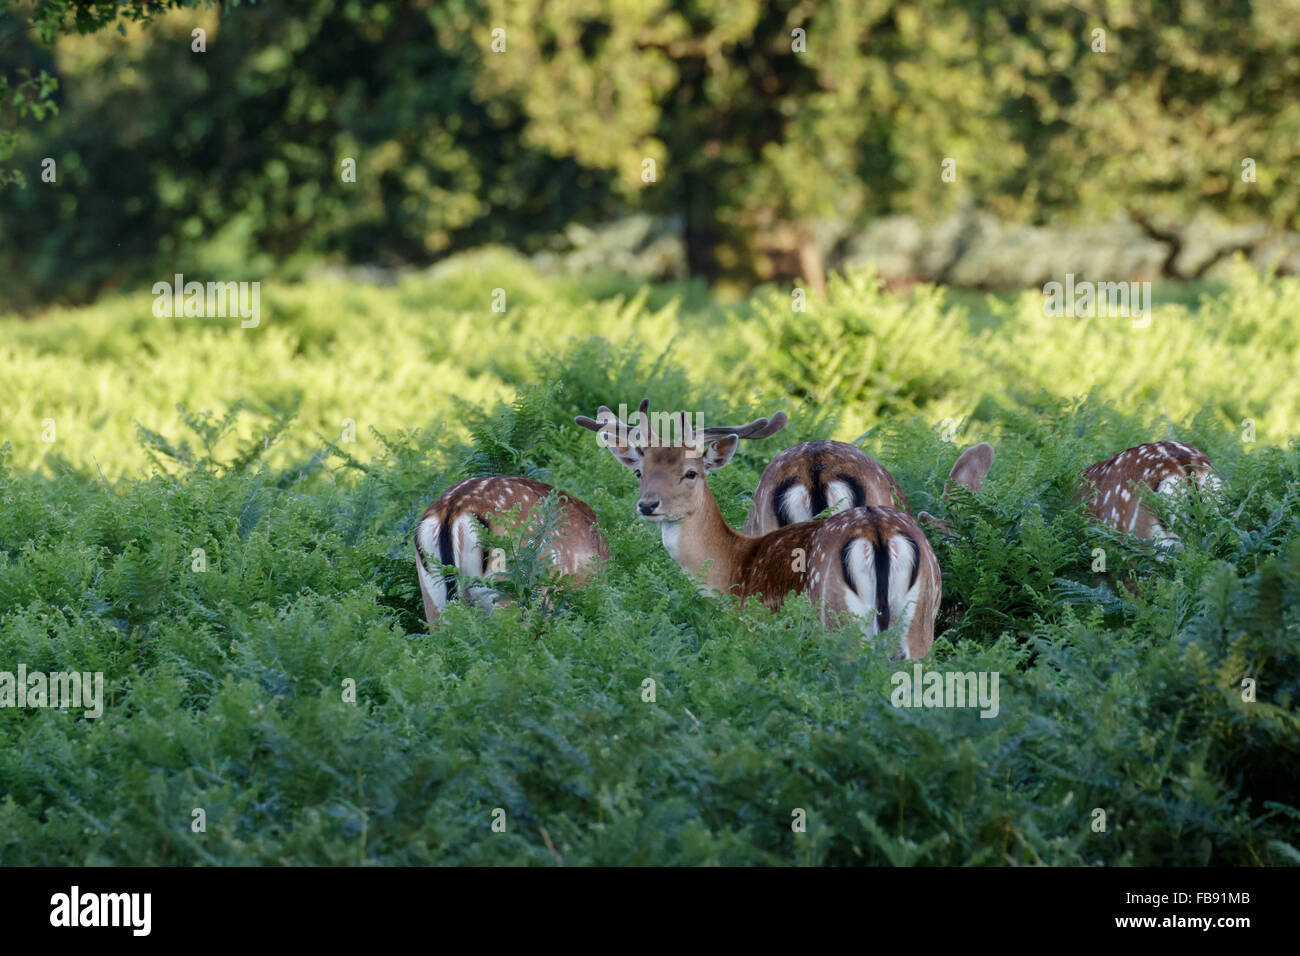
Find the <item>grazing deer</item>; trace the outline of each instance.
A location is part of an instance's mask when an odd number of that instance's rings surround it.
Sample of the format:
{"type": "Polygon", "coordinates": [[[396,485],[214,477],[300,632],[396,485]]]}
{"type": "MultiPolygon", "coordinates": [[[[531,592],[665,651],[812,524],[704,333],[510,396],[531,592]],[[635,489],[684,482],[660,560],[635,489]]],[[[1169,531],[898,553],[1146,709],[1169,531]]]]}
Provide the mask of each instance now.
{"type": "MultiPolygon", "coordinates": [[[[980,442],[963,452],[956,461],[945,484],[941,500],[946,505],[953,490],[959,486],[964,487],[973,493],[977,493],[982,489],[985,477],[993,462],[995,454],[993,446],[986,442],[980,442]]],[[[922,510],[917,516],[919,521],[946,536],[951,536],[952,532],[945,520],[936,517],[922,510]]]]}
{"type": "MultiPolygon", "coordinates": [[[[813,441],[791,447],[773,459],[760,478],[744,528],[746,535],[763,534],[792,523],[813,519],[829,507],[832,513],[863,506],[883,506],[906,512],[910,511],[903,489],[885,468],[856,446],[836,441],[813,441]]],[[[965,451],[958,459],[945,486],[943,501],[947,501],[953,487],[960,485],[978,493],[994,458],[993,446],[982,442],[965,451]]],[[[917,518],[945,534],[951,534],[945,522],[922,511],[917,518]]]]}
{"type": "Polygon", "coordinates": [[[1161,441],[1135,446],[1085,469],[1077,498],[1086,499],[1089,512],[1100,521],[1124,532],[1170,544],[1180,541],[1177,535],[1165,529],[1143,499],[1142,488],[1151,489],[1158,494],[1179,498],[1194,489],[1216,492],[1223,486],[1207,456],[1196,448],[1177,441],[1161,441]]]}
{"type": "Polygon", "coordinates": [[[774,431],[773,423],[785,420],[780,414],[741,426],[690,431],[684,414],[677,416],[682,438],[677,444],[666,444],[649,428],[648,398],[640,404],[638,425],[630,427],[603,405],[594,419],[578,416],[576,423],[593,431],[619,462],[635,472],[640,487],[637,511],[643,519],[659,525],[663,543],[674,560],[692,577],[704,573],[704,591],[737,595],[742,601],[757,596],[767,608],[778,608],[790,592],[806,593],[819,609],[822,623],[832,625],[847,615],[863,619],[863,629],[873,637],[897,622],[901,635],[900,656],[920,659],[930,650],[941,593],[940,569],[923,531],[907,513],[890,507],[854,507],[824,520],[794,523],[757,537],[737,533],[723,518],[704,475],[725,465],[736,451],[740,436],[761,437],[774,431]]]}
{"type": "Polygon", "coordinates": [[[833,514],[857,506],[884,506],[907,512],[908,507],[904,493],[890,473],[870,456],[856,446],[836,441],[810,441],[788,448],[771,461],[760,477],[743,531],[747,535],[762,535],[787,525],[814,519],[829,507],[833,514]]]}
{"type": "MultiPolygon", "coordinates": [[[[533,508],[555,490],[547,484],[526,477],[492,476],[466,479],[452,486],[425,511],[415,528],[414,543],[418,575],[426,616],[431,627],[457,591],[457,579],[439,570],[439,565],[453,566],[463,575],[481,579],[505,572],[504,556],[498,552],[486,553],[479,543],[479,527],[487,527],[493,534],[525,526],[533,508]],[[508,525],[502,518],[518,505],[518,520],[508,525]]],[[[562,526],[549,543],[548,551],[559,573],[574,575],[579,582],[586,580],[595,569],[595,563],[606,561],[610,554],[592,509],[580,500],[564,494],[562,526]]],[[[495,594],[488,586],[472,585],[465,597],[487,609],[495,603],[495,594]]]]}

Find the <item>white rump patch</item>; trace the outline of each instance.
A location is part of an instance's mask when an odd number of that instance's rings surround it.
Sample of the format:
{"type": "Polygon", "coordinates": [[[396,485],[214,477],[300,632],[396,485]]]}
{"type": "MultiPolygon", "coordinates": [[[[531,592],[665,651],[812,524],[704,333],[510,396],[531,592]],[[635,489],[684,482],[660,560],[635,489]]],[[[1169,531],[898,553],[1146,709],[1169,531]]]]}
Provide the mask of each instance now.
{"type": "MultiPolygon", "coordinates": [[[[484,564],[484,554],[478,538],[478,521],[473,515],[467,513],[457,517],[452,526],[453,564],[462,575],[478,578],[483,574],[484,564]]],[[[466,599],[488,610],[496,603],[497,591],[483,585],[471,585],[465,588],[466,599]]]]}
{"type": "Polygon", "coordinates": [[[908,633],[916,608],[921,580],[918,572],[915,584],[909,590],[908,583],[911,579],[913,570],[920,557],[918,549],[902,534],[896,534],[889,540],[888,547],[890,558],[889,602],[891,621],[899,622],[900,652],[904,658],[908,657],[908,633]]]}
{"type": "Polygon", "coordinates": [[[1184,501],[1188,498],[1191,488],[1191,484],[1183,475],[1174,475],[1160,481],[1156,488],[1156,493],[1170,499],[1172,503],[1179,503],[1184,501]]]}
{"type": "Polygon", "coordinates": [[[863,630],[870,638],[879,634],[879,624],[875,612],[875,552],[867,540],[860,538],[853,541],[848,556],[848,566],[852,584],[845,584],[844,599],[847,610],[862,621],[863,630]]]}
{"type": "Polygon", "coordinates": [[[790,487],[786,492],[781,501],[774,502],[777,518],[788,517],[791,523],[795,523],[810,520],[814,517],[811,511],[811,495],[808,488],[799,483],[790,487]]]}
{"type": "MultiPolygon", "coordinates": [[[[903,534],[894,534],[887,544],[889,559],[889,582],[887,599],[891,626],[898,625],[900,636],[900,652],[907,658],[907,635],[915,613],[921,582],[919,574],[915,583],[909,588],[912,572],[919,554],[903,534]]],[[[870,638],[881,634],[880,621],[875,608],[876,582],[875,550],[869,541],[860,537],[854,541],[848,555],[849,572],[854,586],[845,590],[845,607],[861,620],[864,633],[870,638]]]]}
{"type": "Polygon", "coordinates": [[[830,511],[836,513],[852,508],[853,498],[852,488],[845,482],[834,480],[826,484],[827,499],[830,511]]]}
{"type": "Polygon", "coordinates": [[[447,602],[447,590],[445,581],[440,573],[431,574],[425,567],[426,562],[435,566],[439,563],[438,540],[440,529],[440,522],[436,517],[430,516],[423,519],[417,526],[416,537],[420,550],[424,556],[423,561],[417,552],[417,567],[419,578],[426,592],[439,612],[445,611],[447,602]]]}
{"type": "MultiPolygon", "coordinates": [[[[1172,508],[1175,515],[1181,510],[1181,504],[1186,502],[1190,489],[1189,482],[1180,474],[1163,479],[1156,488],[1156,493],[1170,499],[1172,508]]],[[[1181,537],[1176,533],[1166,529],[1156,520],[1152,526],[1151,537],[1158,545],[1160,549],[1156,555],[1159,560],[1165,560],[1169,551],[1182,543],[1181,537]]]]}

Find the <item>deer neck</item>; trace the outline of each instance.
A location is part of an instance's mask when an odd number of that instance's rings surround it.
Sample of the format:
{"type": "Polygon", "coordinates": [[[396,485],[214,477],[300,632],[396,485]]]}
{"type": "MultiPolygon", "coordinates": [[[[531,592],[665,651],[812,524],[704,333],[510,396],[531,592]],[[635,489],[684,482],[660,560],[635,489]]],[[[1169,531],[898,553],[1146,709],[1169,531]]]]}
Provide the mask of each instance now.
{"type": "Polygon", "coordinates": [[[690,575],[697,576],[708,565],[704,580],[706,589],[726,594],[739,580],[739,571],[749,539],[732,529],[725,521],[710,490],[706,486],[703,505],[692,515],[682,521],[661,524],[662,540],[671,557],[690,575]]]}

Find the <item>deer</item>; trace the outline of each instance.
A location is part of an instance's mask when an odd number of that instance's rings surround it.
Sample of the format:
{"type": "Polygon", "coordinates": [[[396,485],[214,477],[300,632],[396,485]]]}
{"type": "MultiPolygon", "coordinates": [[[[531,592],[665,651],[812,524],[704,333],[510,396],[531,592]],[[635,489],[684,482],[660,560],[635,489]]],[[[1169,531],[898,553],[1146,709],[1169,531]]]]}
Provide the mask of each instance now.
{"type": "MultiPolygon", "coordinates": [[[[761,476],[742,532],[748,535],[763,534],[793,523],[814,519],[829,507],[832,514],[854,507],[879,506],[910,513],[905,494],[890,472],[857,446],[837,441],[812,441],[793,446],[774,457],[761,476]]],[[[953,486],[960,485],[978,493],[995,454],[991,445],[983,441],[964,452],[953,467],[942,498],[946,502],[953,486]]],[[[916,517],[946,534],[950,534],[946,523],[923,511],[916,517]]]]}
{"type": "Polygon", "coordinates": [[[730,462],[741,437],[763,438],[785,422],[783,412],[742,425],[690,429],[685,413],[672,416],[678,424],[679,440],[667,444],[650,428],[647,398],[640,403],[637,425],[630,426],[603,405],[594,419],[579,415],[574,422],[592,431],[618,462],[634,472],[640,490],[635,512],[642,520],[658,525],[665,550],[686,573],[702,581],[701,593],[738,596],[741,604],[756,597],[768,609],[777,610],[791,593],[806,593],[817,608],[824,627],[857,618],[866,637],[875,637],[896,624],[900,636],[899,657],[924,658],[933,643],[934,627],[942,591],[940,570],[932,549],[917,522],[905,512],[885,505],[850,508],[823,520],[796,522],[758,536],[745,535],[726,524],[705,476],[730,462]]]}
{"type": "Polygon", "coordinates": [[[1163,527],[1144,499],[1143,489],[1177,499],[1195,489],[1215,493],[1222,489],[1222,481],[1214,471],[1209,458],[1197,448],[1178,441],[1158,441],[1132,447],[1084,469],[1076,499],[1085,501],[1087,510],[1099,521],[1116,529],[1146,539],[1154,539],[1166,548],[1181,541],[1178,536],[1163,527]]]}
{"type": "MultiPolygon", "coordinates": [[[[995,455],[993,446],[986,442],[980,442],[967,449],[961,454],[953,465],[941,496],[941,502],[946,506],[954,490],[958,487],[964,487],[973,494],[979,493],[983,486],[985,478],[992,465],[995,455]]],[[[953,533],[944,519],[938,518],[925,511],[920,511],[917,516],[919,521],[947,537],[954,537],[953,533]]]]}
{"type": "MultiPolygon", "coordinates": [[[[457,576],[439,570],[439,565],[454,567],[463,576],[486,579],[506,573],[505,556],[498,551],[485,552],[479,541],[479,528],[488,528],[494,535],[526,526],[533,509],[556,490],[550,485],[530,478],[515,476],[470,477],[453,485],[429,506],[417,523],[413,536],[418,578],[427,622],[432,627],[458,592],[457,576]],[[513,522],[505,520],[509,514],[517,514],[513,522]]],[[[594,510],[578,499],[561,492],[562,526],[547,544],[546,553],[559,573],[573,576],[578,584],[585,583],[610,556],[594,510]]],[[[474,584],[466,588],[465,598],[489,611],[498,599],[490,586],[474,584]]]]}
{"type": "Polygon", "coordinates": [[[784,450],[771,461],[761,475],[743,529],[745,535],[761,535],[790,524],[814,519],[829,508],[832,513],[863,506],[884,506],[907,512],[909,507],[902,489],[887,470],[857,446],[837,441],[822,440],[802,443],[784,450]]]}

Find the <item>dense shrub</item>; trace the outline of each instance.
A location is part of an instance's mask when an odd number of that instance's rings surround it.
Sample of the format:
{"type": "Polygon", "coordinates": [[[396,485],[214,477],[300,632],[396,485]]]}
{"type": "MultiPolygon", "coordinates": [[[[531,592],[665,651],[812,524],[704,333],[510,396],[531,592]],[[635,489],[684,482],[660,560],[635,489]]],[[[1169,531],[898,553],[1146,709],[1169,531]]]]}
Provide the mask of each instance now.
{"type": "MultiPolygon", "coordinates": [[[[1157,404],[1116,403],[1104,378],[1088,400],[1026,389],[1021,370],[992,377],[988,342],[924,291],[911,305],[855,283],[789,320],[767,299],[718,320],[616,299],[595,303],[560,285],[500,316],[486,310],[469,325],[474,298],[412,280],[393,289],[276,289],[277,313],[256,334],[150,318],[128,299],[16,331],[4,360],[33,392],[23,414],[62,423],[50,458],[16,428],[0,471],[0,668],[103,671],[105,714],[0,708],[0,863],[815,863],[1293,864],[1300,861],[1300,725],[1300,445],[1270,446],[1262,436],[1295,433],[1295,407],[1259,406],[1260,441],[1246,445],[1208,391],[1226,382],[1165,377],[1157,404]],[[657,408],[698,408],[714,421],[773,411],[804,373],[795,361],[826,377],[825,408],[791,406],[791,427],[742,451],[710,480],[727,517],[738,526],[760,470],[779,448],[817,434],[855,435],[897,475],[914,507],[943,511],[959,536],[935,541],[946,592],[937,641],[925,667],[1000,674],[1000,713],[987,720],[970,710],[893,708],[889,651],[822,628],[803,598],[774,613],[700,596],[634,512],[634,481],[571,417],[648,393],[657,408]],[[505,607],[490,616],[456,603],[432,633],[423,622],[409,538],[419,512],[458,476],[497,470],[533,473],[586,499],[600,516],[613,554],[606,576],[553,606],[505,607]],[[1146,545],[1089,525],[1071,498],[1078,469],[1131,443],[1173,435],[1206,448],[1227,481],[1223,506],[1193,508],[1182,548],[1164,562],[1146,545]],[[938,500],[959,446],[987,436],[999,451],[983,493],[938,500]],[[840,366],[820,365],[817,329],[845,328],[840,366]],[[936,418],[940,408],[979,412],[955,435],[936,418]],[[357,442],[340,439],[338,421],[356,408],[357,442]],[[163,397],[220,413],[166,414],[163,397]],[[851,348],[881,336],[901,354],[851,348]],[[507,811],[507,832],[491,831],[493,808],[507,811]],[[807,833],[791,832],[794,809],[807,811],[807,833]],[[192,832],[193,809],[206,810],[207,832],[192,832]],[[1108,572],[1092,571],[1097,547],[1107,549],[1108,572]],[[1106,832],[1093,832],[1094,808],[1107,811],[1106,832]],[[762,351],[775,333],[791,352],[762,351]]],[[[1282,334],[1294,324],[1293,285],[1249,282],[1196,311],[1160,313],[1174,336],[1204,332],[1258,362],[1251,377],[1285,388],[1282,365],[1241,332],[1248,323],[1282,334]]],[[[1038,343],[1037,361],[1064,369],[1075,331],[1038,343]]],[[[1022,336],[1023,304],[991,336],[1022,336]]],[[[1153,380],[1169,368],[1153,351],[1153,380]]]]}

